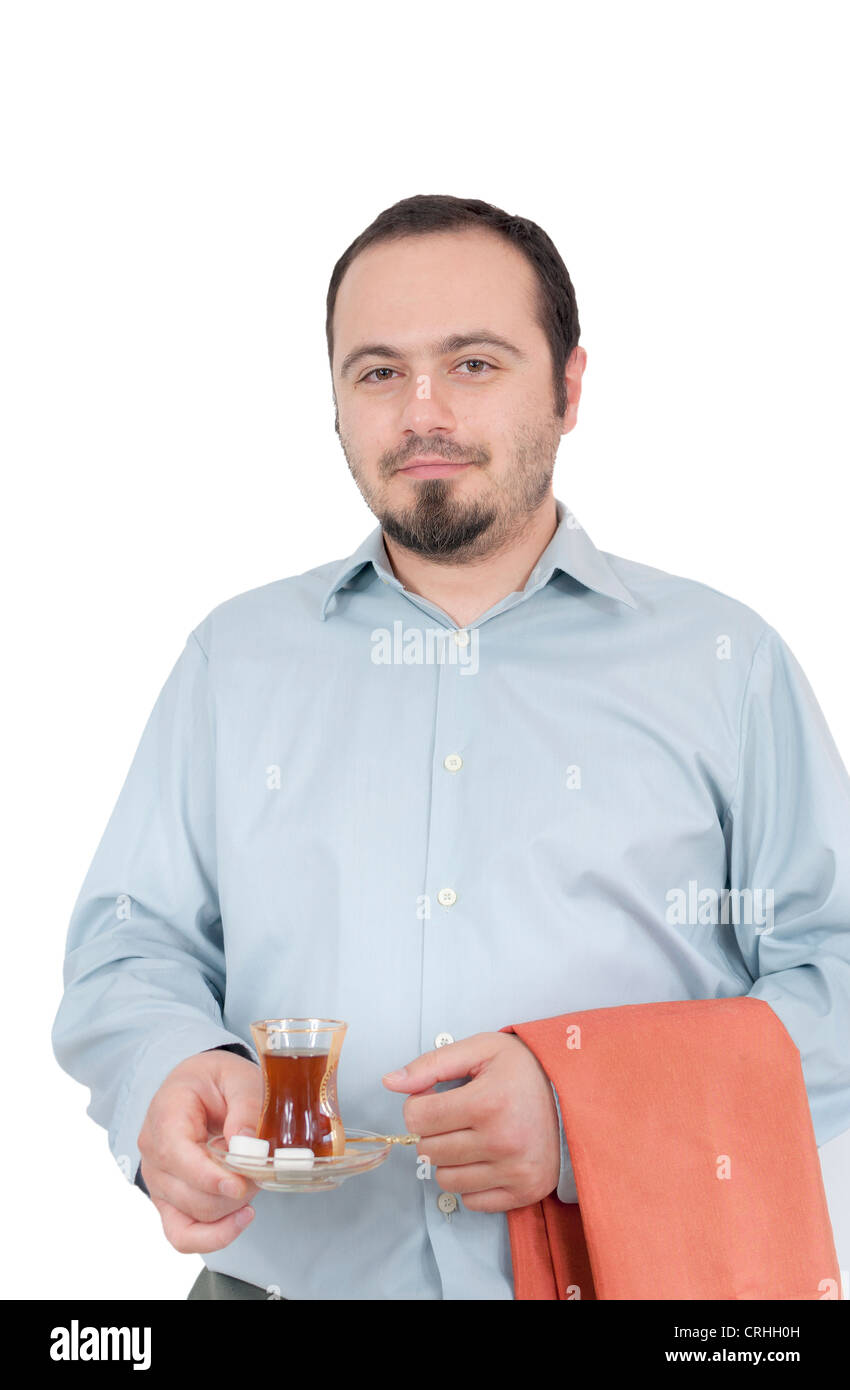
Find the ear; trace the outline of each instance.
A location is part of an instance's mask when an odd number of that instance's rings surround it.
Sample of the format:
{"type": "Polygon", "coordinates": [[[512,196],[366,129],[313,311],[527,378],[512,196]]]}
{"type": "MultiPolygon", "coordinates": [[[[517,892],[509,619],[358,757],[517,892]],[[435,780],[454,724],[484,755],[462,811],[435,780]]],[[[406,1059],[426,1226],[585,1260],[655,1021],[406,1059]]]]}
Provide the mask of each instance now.
{"type": "Polygon", "coordinates": [[[573,350],[567,362],[564,375],[567,404],[562,420],[561,435],[571,432],[576,423],[578,406],[581,394],[582,376],[586,366],[587,358],[586,350],[578,344],[573,350]]]}

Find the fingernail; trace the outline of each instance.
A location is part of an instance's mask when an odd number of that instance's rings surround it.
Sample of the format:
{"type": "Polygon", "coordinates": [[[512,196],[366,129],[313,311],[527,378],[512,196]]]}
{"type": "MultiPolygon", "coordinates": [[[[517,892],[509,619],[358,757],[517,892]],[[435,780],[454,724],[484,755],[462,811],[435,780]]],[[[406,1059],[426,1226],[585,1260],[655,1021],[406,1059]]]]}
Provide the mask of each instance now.
{"type": "Polygon", "coordinates": [[[383,1076],[382,1080],[393,1082],[402,1080],[407,1078],[407,1067],[402,1068],[388,1073],[383,1076]]]}
{"type": "Polygon", "coordinates": [[[221,1180],[218,1190],[221,1195],[232,1198],[237,1198],[242,1195],[243,1189],[241,1184],[233,1178],[229,1178],[221,1180]]]}
{"type": "Polygon", "coordinates": [[[254,1216],[254,1208],[249,1205],[237,1211],[235,1218],[236,1225],[241,1229],[247,1226],[254,1216]]]}

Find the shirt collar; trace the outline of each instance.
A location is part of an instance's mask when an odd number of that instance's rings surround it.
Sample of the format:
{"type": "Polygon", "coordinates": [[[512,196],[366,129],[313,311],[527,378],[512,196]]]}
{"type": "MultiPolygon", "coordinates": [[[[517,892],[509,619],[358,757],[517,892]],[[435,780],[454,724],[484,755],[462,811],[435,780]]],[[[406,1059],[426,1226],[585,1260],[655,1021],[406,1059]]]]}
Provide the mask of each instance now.
{"type": "MultiPolygon", "coordinates": [[[[552,539],[541,555],[526,584],[524,592],[529,592],[547,584],[557,570],[577,580],[588,589],[620,601],[633,608],[638,606],[635,598],[615,574],[605,554],[597,549],[587,533],[564,503],[556,499],[558,526],[552,539]]],[[[330,585],[323,595],[320,617],[325,620],[335,594],[350,583],[365,566],[371,564],[380,579],[398,589],[403,588],[396,577],[389,562],[383,541],[382,526],[373,529],[354,553],[335,570],[330,585]]]]}

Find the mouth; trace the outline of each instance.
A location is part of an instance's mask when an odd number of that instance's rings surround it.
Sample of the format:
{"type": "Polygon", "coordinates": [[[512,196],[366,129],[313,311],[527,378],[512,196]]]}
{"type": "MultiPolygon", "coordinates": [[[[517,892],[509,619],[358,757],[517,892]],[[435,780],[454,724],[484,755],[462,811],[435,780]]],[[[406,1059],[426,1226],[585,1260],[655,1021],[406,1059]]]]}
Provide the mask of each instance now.
{"type": "Polygon", "coordinates": [[[418,457],[411,460],[397,471],[407,477],[412,478],[441,478],[453,476],[472,466],[468,463],[453,463],[441,458],[434,456],[430,457],[418,457]]]}

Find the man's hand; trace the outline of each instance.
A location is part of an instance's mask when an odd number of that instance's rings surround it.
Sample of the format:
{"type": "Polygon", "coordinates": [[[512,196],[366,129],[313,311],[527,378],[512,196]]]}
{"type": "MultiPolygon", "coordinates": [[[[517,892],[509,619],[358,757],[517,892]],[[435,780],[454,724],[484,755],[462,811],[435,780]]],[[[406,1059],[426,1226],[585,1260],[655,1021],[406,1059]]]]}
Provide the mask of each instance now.
{"type": "Polygon", "coordinates": [[[546,1073],[529,1048],[515,1034],[481,1033],[423,1054],[405,1067],[406,1076],[391,1072],[382,1079],[388,1089],[409,1094],[402,1110],[407,1131],[422,1135],[416,1151],[435,1165],[438,1186],[462,1195],[465,1208],[488,1212],[505,1211],[531,1204],[556,1189],[560,1174],[560,1132],[553,1093],[546,1073]],[[467,1084],[441,1093],[432,1090],[436,1083],[470,1076],[467,1084]]]}
{"type": "Polygon", "coordinates": [[[165,1236],[180,1253],[204,1253],[226,1247],[237,1237],[255,1215],[249,1202],[258,1190],[255,1184],[235,1173],[228,1177],[203,1149],[207,1138],[222,1132],[227,1139],[239,1132],[255,1134],[263,1097],[262,1073],[257,1065],[230,1052],[213,1049],[182,1061],[167,1077],[150,1103],[138,1140],[142,1177],[161,1218],[165,1236]]]}

